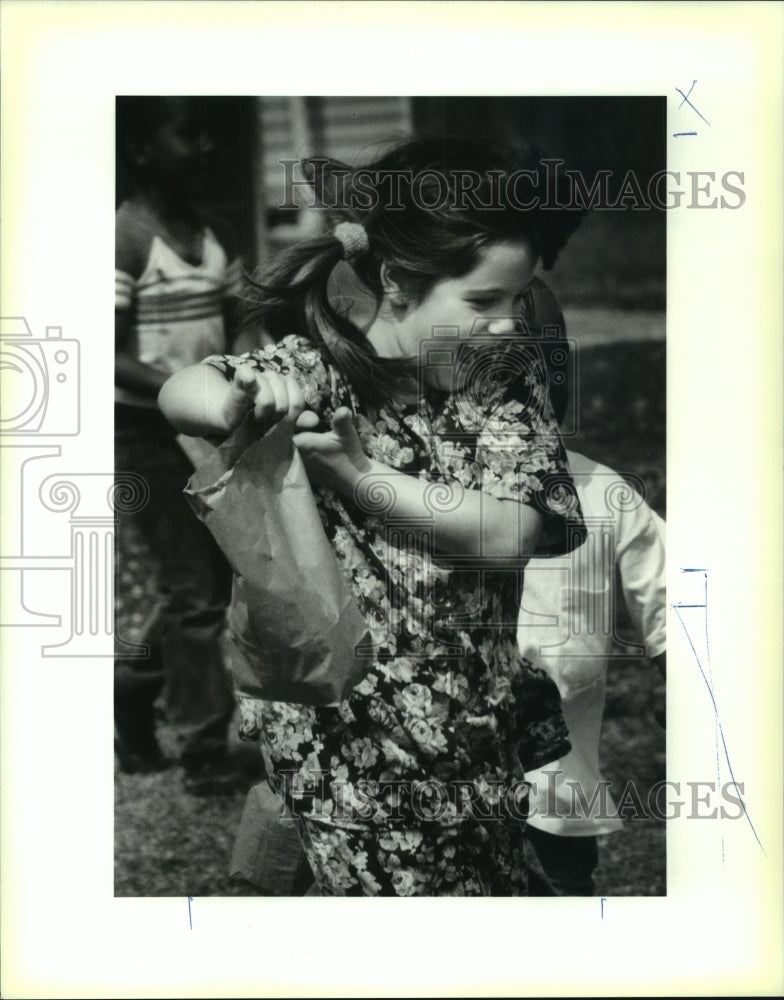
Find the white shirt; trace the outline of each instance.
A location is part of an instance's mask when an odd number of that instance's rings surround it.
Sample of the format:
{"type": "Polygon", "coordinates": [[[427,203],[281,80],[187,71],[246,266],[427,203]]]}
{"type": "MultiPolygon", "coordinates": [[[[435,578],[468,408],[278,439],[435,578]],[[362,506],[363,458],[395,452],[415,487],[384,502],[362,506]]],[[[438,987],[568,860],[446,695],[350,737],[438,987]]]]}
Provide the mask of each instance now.
{"type": "Polygon", "coordinates": [[[613,646],[615,572],[619,578],[625,601],[641,643],[627,654],[655,657],[665,651],[665,576],[664,522],[618,474],[578,453],[567,454],[588,531],[585,543],[564,557],[531,559],[526,568],[518,632],[521,653],[552,676],[560,690],[572,749],[565,758],[525,775],[531,783],[529,824],[550,833],[568,836],[594,835],[616,831],[623,825],[599,768],[599,741],[604,705],[608,659],[613,646]]]}
{"type": "MultiPolygon", "coordinates": [[[[138,278],[115,267],[115,309],[130,312],[133,317],[133,340],[130,353],[150,367],[169,375],[206,357],[226,350],[223,309],[224,302],[240,290],[242,271],[239,259],[229,262],[225,251],[211,229],[206,228],[203,237],[202,259],[196,264],[186,261],[157,234],[152,235],[144,269],[138,278]]],[[[139,399],[137,395],[117,387],[115,401],[155,408],[155,400],[139,399]]]]}

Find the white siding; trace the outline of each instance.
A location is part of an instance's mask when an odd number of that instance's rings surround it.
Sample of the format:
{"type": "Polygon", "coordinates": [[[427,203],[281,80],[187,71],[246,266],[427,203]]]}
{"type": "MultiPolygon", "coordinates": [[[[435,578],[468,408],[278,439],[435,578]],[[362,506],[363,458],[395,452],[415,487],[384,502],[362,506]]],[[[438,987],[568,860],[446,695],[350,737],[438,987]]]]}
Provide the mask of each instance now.
{"type": "Polygon", "coordinates": [[[324,97],[314,98],[268,97],[259,99],[259,116],[261,136],[260,170],[262,175],[259,187],[267,211],[283,203],[285,174],[280,160],[319,156],[326,156],[352,164],[363,162],[372,156],[376,145],[392,139],[397,139],[410,132],[410,98],[381,96],[377,97],[324,97]]]}

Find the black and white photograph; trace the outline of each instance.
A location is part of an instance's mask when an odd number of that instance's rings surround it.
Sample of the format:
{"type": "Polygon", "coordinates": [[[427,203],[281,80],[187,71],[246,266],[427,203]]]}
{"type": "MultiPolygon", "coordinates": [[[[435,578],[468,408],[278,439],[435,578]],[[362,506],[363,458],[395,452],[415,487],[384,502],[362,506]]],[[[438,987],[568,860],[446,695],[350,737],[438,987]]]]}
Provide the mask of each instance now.
{"type": "Polygon", "coordinates": [[[4,485],[0,569],[2,663],[3,995],[16,997],[761,995],[781,991],[781,600],[781,224],[781,7],[766,4],[205,2],[3,3],[2,20],[2,230],[0,452],[4,485]]]}
{"type": "Polygon", "coordinates": [[[144,502],[118,521],[117,622],[129,649],[115,658],[117,895],[140,895],[661,895],[666,893],[665,834],[666,205],[684,194],[666,190],[666,107],[662,98],[117,97],[115,474],[144,502]],[[301,512],[286,460],[266,470],[263,438],[287,424],[307,475],[295,482],[310,506],[301,512]],[[240,394],[230,421],[203,409],[223,388],[240,394]],[[358,472],[342,481],[337,458],[318,456],[339,444],[358,472]],[[282,480],[251,500],[252,482],[281,470],[282,480]],[[239,470],[241,482],[216,489],[214,481],[239,470]],[[345,407],[346,428],[338,433],[335,412],[345,407]],[[254,411],[240,443],[232,433],[254,411]]]}

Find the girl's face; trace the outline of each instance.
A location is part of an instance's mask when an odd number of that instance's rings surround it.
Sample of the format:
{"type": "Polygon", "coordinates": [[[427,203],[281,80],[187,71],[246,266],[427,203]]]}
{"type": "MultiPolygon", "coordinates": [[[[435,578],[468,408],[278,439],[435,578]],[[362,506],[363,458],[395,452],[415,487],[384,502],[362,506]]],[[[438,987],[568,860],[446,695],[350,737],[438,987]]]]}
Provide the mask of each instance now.
{"type": "Polygon", "coordinates": [[[444,279],[438,282],[421,302],[408,308],[395,333],[400,355],[421,359],[423,375],[427,383],[443,389],[456,388],[454,362],[458,359],[459,351],[452,351],[452,362],[448,361],[449,344],[444,341],[468,341],[477,338],[474,344],[491,346],[494,339],[508,338],[516,332],[521,314],[522,298],[533,277],[538,255],[529,241],[502,241],[485,247],[475,268],[463,277],[444,279]]]}

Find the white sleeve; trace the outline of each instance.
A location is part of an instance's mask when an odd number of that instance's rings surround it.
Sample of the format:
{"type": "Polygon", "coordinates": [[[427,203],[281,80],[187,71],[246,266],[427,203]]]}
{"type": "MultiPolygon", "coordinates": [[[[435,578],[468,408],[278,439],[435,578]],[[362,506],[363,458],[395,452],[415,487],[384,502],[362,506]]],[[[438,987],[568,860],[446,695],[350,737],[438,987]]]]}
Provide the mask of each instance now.
{"type": "Polygon", "coordinates": [[[645,644],[647,657],[655,657],[666,650],[665,522],[643,500],[639,507],[622,515],[617,539],[616,556],[618,576],[630,616],[640,637],[645,644]]]}

